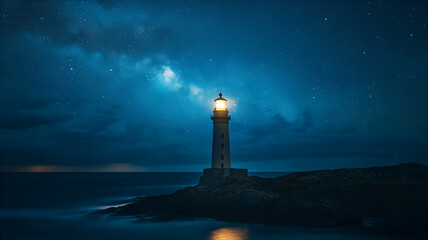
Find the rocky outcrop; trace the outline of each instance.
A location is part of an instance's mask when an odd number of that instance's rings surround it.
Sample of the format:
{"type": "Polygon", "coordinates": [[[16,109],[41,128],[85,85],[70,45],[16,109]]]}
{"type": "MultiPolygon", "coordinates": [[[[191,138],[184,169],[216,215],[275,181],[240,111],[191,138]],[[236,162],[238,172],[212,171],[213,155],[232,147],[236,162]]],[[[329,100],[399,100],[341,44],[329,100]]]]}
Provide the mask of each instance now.
{"type": "Polygon", "coordinates": [[[174,219],[210,218],[227,221],[246,222],[280,225],[291,225],[321,227],[332,227],[371,224],[400,225],[407,224],[428,226],[426,218],[428,214],[428,167],[421,164],[402,164],[397,166],[385,167],[298,172],[275,178],[265,178],[255,177],[228,179],[216,186],[197,186],[184,188],[172,194],[140,198],[134,202],[124,206],[104,210],[103,214],[134,216],[143,221],[164,221],[174,219]]]}

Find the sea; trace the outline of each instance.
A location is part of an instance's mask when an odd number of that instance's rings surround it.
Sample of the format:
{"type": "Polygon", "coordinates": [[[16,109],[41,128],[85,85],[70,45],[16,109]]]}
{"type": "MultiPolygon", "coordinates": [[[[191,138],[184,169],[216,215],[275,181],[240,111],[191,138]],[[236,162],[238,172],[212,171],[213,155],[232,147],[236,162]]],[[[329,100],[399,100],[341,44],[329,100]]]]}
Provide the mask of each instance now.
{"type": "MultiPolygon", "coordinates": [[[[167,240],[171,239],[200,240],[271,240],[288,239],[297,240],[302,239],[306,240],[367,239],[401,239],[397,237],[374,233],[365,229],[355,228],[315,228],[272,226],[257,224],[234,223],[218,221],[210,219],[201,219],[185,221],[151,222],[142,223],[131,217],[89,217],[91,213],[110,207],[121,205],[136,197],[164,194],[170,194],[184,187],[197,185],[199,179],[202,174],[193,172],[173,173],[150,173],[146,172],[136,173],[0,173],[0,239],[41,239],[46,240],[55,239],[101,239],[105,240],[114,239],[122,239],[167,240]]],[[[283,172],[277,173],[251,173],[249,174],[264,177],[275,177],[287,174],[283,172]]]]}

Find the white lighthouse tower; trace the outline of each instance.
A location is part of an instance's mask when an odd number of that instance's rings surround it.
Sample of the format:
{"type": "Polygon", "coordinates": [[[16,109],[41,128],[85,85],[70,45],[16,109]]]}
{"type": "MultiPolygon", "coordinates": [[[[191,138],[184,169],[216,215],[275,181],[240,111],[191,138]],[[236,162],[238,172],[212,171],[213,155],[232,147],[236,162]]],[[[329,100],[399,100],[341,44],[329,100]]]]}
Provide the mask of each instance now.
{"type": "Polygon", "coordinates": [[[211,168],[225,168],[230,169],[231,167],[230,153],[229,132],[229,121],[231,118],[228,111],[227,106],[227,99],[223,98],[221,92],[218,98],[214,100],[214,110],[211,119],[213,122],[213,134],[212,157],[212,163],[211,168]]]}
{"type": "Polygon", "coordinates": [[[231,168],[230,146],[229,137],[229,121],[231,118],[227,106],[227,101],[220,92],[218,99],[214,99],[214,109],[211,118],[213,122],[213,131],[212,154],[211,168],[204,169],[203,175],[200,180],[199,185],[205,185],[207,186],[219,184],[227,178],[240,178],[248,176],[247,169],[241,169],[231,168]]]}

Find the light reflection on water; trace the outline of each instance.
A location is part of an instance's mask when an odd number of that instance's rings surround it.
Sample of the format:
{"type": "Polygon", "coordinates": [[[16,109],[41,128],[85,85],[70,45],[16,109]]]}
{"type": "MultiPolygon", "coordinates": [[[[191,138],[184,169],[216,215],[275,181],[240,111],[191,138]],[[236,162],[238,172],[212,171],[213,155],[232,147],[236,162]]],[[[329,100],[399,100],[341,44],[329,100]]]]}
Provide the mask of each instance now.
{"type": "Polygon", "coordinates": [[[243,227],[222,227],[224,228],[217,229],[211,232],[210,235],[209,240],[244,240],[248,239],[248,229],[243,227]]]}

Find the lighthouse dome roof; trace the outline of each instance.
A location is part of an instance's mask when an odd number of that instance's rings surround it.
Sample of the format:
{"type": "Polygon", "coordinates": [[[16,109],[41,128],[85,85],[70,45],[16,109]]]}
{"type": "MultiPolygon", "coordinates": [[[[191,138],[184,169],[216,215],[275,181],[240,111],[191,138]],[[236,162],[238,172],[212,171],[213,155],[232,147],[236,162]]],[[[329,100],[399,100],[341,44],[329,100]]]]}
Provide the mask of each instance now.
{"type": "Polygon", "coordinates": [[[214,100],[215,101],[221,100],[228,101],[226,99],[222,97],[224,95],[221,93],[219,93],[219,97],[214,100]]]}

